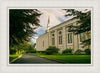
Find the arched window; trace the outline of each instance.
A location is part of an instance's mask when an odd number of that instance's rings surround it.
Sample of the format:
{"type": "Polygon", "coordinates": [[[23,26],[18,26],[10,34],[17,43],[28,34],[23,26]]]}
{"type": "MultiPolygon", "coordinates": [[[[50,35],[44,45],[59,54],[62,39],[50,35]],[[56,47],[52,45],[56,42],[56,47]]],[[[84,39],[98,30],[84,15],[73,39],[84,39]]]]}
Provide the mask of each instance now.
{"type": "Polygon", "coordinates": [[[60,32],[59,30],[59,34],[62,34],[61,30],[60,32]]]}
{"type": "Polygon", "coordinates": [[[54,34],[51,35],[54,36],[54,34]]]}

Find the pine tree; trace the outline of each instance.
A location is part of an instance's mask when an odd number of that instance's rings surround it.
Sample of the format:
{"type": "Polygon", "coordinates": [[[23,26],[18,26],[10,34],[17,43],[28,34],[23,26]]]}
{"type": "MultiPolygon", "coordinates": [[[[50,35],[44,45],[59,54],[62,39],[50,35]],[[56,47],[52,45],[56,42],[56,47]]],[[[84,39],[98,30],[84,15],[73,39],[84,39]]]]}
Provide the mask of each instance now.
{"type": "Polygon", "coordinates": [[[39,26],[40,26],[39,21],[39,16],[42,14],[36,9],[10,9],[9,12],[9,35],[10,45],[14,45],[12,44],[16,45],[15,44],[23,43],[23,40],[28,41],[29,41],[30,38],[35,34],[34,30],[39,26]]]}
{"type": "MultiPolygon", "coordinates": [[[[76,26],[72,25],[68,27],[72,28],[68,30],[71,32],[75,32],[73,33],[75,34],[78,35],[76,34],[86,33],[87,37],[88,38],[81,42],[83,43],[81,44],[85,45],[82,47],[88,46],[90,46],[91,42],[91,10],[86,9],[82,11],[81,11],[74,9],[63,9],[66,11],[66,15],[64,16],[72,16],[77,19],[78,19],[77,24],[80,24],[76,26]]],[[[89,48],[91,47],[87,47],[89,48]]]]}

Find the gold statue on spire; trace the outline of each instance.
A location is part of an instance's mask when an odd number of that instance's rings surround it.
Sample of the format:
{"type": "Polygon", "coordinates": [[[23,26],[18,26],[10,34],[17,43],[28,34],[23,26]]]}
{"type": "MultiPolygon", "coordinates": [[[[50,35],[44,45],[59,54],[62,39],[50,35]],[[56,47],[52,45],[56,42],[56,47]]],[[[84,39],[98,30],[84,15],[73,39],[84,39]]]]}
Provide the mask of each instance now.
{"type": "Polygon", "coordinates": [[[49,29],[50,25],[49,27],[50,23],[50,15],[48,13],[48,19],[47,28],[47,32],[49,32],[49,29]]]}

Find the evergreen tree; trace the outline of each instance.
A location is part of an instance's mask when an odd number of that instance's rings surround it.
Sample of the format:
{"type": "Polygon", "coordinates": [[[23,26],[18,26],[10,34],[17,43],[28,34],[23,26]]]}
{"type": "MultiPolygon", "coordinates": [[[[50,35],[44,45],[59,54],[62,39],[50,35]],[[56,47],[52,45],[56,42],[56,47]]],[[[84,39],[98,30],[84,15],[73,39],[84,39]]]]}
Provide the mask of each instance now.
{"type": "Polygon", "coordinates": [[[80,24],[76,26],[72,25],[68,27],[70,27],[69,31],[71,32],[75,32],[73,33],[76,34],[86,33],[87,37],[87,39],[86,39],[81,43],[85,45],[82,47],[86,46],[89,46],[91,43],[91,10],[85,9],[82,11],[81,11],[74,9],[63,9],[66,11],[66,15],[64,16],[72,16],[77,19],[78,19],[77,24],[80,24]]]}
{"type": "Polygon", "coordinates": [[[29,40],[33,35],[34,34],[35,34],[34,30],[39,26],[40,26],[39,21],[39,16],[42,14],[36,9],[10,9],[9,12],[9,32],[10,46],[14,44],[15,45],[16,44],[23,43],[23,39],[25,41],[29,41],[29,40]]]}

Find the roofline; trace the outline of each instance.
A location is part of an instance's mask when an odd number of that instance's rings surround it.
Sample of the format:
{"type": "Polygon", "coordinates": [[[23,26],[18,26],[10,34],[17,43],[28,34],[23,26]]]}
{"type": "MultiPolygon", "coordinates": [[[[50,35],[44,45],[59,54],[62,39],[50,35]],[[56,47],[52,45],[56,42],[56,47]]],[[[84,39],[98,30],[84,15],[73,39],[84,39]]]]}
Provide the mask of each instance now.
{"type": "Polygon", "coordinates": [[[45,34],[47,33],[45,31],[45,33],[39,36],[37,37],[40,37],[44,35],[45,34]]]}
{"type": "Polygon", "coordinates": [[[64,21],[64,22],[59,24],[55,26],[50,28],[49,30],[50,30],[56,27],[56,26],[60,26],[62,24],[71,20],[75,19],[75,17],[74,17],[66,21],[64,21]]]}

